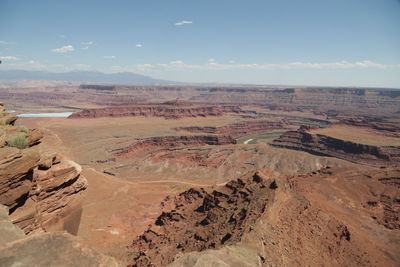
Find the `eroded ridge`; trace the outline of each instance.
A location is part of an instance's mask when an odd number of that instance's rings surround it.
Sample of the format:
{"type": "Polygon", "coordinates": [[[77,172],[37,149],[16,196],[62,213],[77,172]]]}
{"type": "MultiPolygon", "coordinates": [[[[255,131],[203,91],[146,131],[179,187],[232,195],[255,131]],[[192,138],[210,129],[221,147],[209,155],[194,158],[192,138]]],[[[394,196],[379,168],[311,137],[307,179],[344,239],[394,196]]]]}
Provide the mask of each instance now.
{"type": "Polygon", "coordinates": [[[244,233],[248,232],[264,212],[269,205],[273,203],[274,191],[277,187],[275,181],[266,179],[264,174],[259,171],[242,179],[233,180],[222,186],[207,188],[192,188],[172,198],[168,198],[162,203],[164,210],[152,225],[129,246],[130,256],[130,266],[164,266],[174,260],[174,256],[181,252],[200,251],[212,248],[217,248],[240,241],[244,233]]]}
{"type": "Polygon", "coordinates": [[[245,136],[276,130],[288,129],[290,125],[288,121],[282,120],[275,122],[276,121],[260,120],[255,121],[247,121],[239,122],[219,127],[204,126],[202,127],[198,126],[186,127],[178,127],[174,130],[181,131],[185,131],[197,133],[207,133],[232,136],[234,138],[239,138],[245,136]]]}
{"type": "Polygon", "coordinates": [[[211,106],[193,106],[190,104],[183,106],[178,103],[167,102],[169,103],[155,104],[121,106],[93,109],[85,109],[81,111],[73,113],[69,118],[88,118],[111,117],[134,117],[138,116],[143,117],[162,117],[168,119],[177,119],[193,117],[198,117],[221,116],[230,113],[243,113],[243,110],[238,106],[233,105],[211,106]]]}
{"type": "Polygon", "coordinates": [[[148,151],[160,149],[164,150],[165,149],[179,147],[201,146],[206,145],[219,145],[236,144],[236,140],[229,136],[205,135],[201,135],[195,136],[163,136],[146,138],[138,141],[125,148],[119,150],[115,152],[115,155],[120,156],[129,156],[138,152],[143,151],[148,151]]]}
{"type": "Polygon", "coordinates": [[[328,156],[342,159],[357,163],[375,166],[400,166],[400,146],[376,146],[357,143],[331,137],[326,135],[318,134],[312,134],[300,129],[296,131],[289,131],[282,135],[271,143],[273,146],[303,151],[320,156],[328,156]]]}

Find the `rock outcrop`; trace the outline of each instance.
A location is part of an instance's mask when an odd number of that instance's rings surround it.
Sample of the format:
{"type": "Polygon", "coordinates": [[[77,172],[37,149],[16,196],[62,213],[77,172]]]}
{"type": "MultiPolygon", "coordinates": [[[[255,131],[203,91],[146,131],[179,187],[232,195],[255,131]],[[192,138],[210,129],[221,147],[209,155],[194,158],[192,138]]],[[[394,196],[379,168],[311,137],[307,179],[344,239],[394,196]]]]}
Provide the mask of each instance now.
{"type": "Polygon", "coordinates": [[[4,104],[0,102],[0,125],[14,125],[14,124],[18,117],[16,115],[5,112],[4,104]]]}
{"type": "Polygon", "coordinates": [[[19,239],[25,237],[25,235],[23,231],[12,223],[9,218],[8,214],[9,212],[7,207],[2,205],[0,205],[0,237],[1,235],[0,243],[0,247],[2,247],[8,243],[19,239]]]}
{"type": "Polygon", "coordinates": [[[212,188],[193,188],[163,202],[164,210],[152,225],[129,246],[131,262],[131,266],[164,266],[173,261],[175,255],[181,252],[201,251],[211,248],[217,248],[240,241],[244,233],[249,232],[254,224],[273,201],[274,191],[277,187],[275,181],[267,179],[260,171],[247,177],[229,182],[225,185],[212,188]]]}
{"type": "Polygon", "coordinates": [[[209,135],[206,136],[202,135],[198,136],[167,136],[153,137],[142,139],[126,148],[114,151],[116,156],[127,156],[142,151],[150,151],[160,149],[168,149],[178,147],[184,147],[210,145],[217,145],[236,144],[236,140],[229,136],[209,135]]]}
{"type": "Polygon", "coordinates": [[[81,192],[87,188],[87,181],[81,174],[81,167],[74,162],[63,158],[53,151],[42,151],[38,146],[44,134],[38,130],[9,124],[2,128],[5,142],[0,142],[0,204],[7,206],[13,222],[27,233],[46,231],[53,229],[66,230],[73,234],[77,234],[81,213],[81,192]],[[19,144],[9,143],[5,145],[8,139],[13,136],[17,136],[26,143],[19,144]]]}
{"type": "Polygon", "coordinates": [[[104,255],[86,246],[77,238],[65,232],[43,233],[30,236],[25,236],[24,232],[12,223],[8,217],[8,209],[4,206],[0,204],[0,266],[8,267],[15,266],[105,266],[116,267],[122,265],[113,258],[104,255]]]}
{"type": "Polygon", "coordinates": [[[242,137],[274,130],[288,129],[290,125],[287,121],[245,121],[241,122],[230,124],[226,126],[216,127],[204,126],[206,127],[179,127],[174,129],[181,130],[190,132],[203,133],[207,133],[223,135],[227,135],[231,136],[236,139],[242,137]]]}
{"type": "Polygon", "coordinates": [[[390,115],[399,108],[400,103],[399,90],[347,88],[292,88],[282,89],[247,87],[235,88],[221,87],[204,89],[201,94],[190,98],[191,101],[204,103],[247,104],[258,105],[272,110],[295,111],[301,111],[326,112],[333,110],[344,112],[351,114],[365,114],[373,112],[377,115],[384,114],[390,115]]]}
{"type": "Polygon", "coordinates": [[[87,182],[85,178],[80,175],[81,167],[77,164],[71,161],[59,158],[56,153],[39,153],[36,148],[32,148],[21,150],[14,148],[7,147],[0,150],[0,203],[9,207],[12,220],[16,224],[27,233],[48,230],[54,227],[67,230],[72,233],[76,233],[79,225],[80,211],[80,197],[81,193],[87,186],[87,182]]]}
{"type": "Polygon", "coordinates": [[[237,106],[184,106],[166,103],[168,104],[137,105],[127,106],[120,106],[96,109],[87,109],[71,114],[68,118],[87,118],[110,117],[131,117],[135,116],[154,117],[162,117],[168,119],[175,119],[191,117],[196,117],[219,116],[229,113],[239,113],[244,112],[237,106]]]}
{"type": "Polygon", "coordinates": [[[319,134],[311,134],[303,130],[301,131],[289,131],[282,135],[271,143],[272,146],[304,151],[315,155],[335,157],[353,162],[375,166],[400,166],[400,147],[396,146],[375,146],[351,142],[319,134]]]}
{"type": "Polygon", "coordinates": [[[352,126],[361,127],[374,130],[384,135],[394,137],[400,137],[400,125],[398,124],[385,122],[375,121],[370,120],[365,117],[361,117],[363,118],[345,118],[340,120],[338,124],[340,124],[352,126]]]}

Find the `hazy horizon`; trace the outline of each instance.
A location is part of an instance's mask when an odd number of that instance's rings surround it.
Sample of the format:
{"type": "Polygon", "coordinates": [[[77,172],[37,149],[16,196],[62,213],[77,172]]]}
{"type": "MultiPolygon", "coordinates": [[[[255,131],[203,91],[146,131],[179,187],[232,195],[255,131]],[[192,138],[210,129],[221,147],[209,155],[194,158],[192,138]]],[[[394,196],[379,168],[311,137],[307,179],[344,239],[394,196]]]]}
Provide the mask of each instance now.
{"type": "Polygon", "coordinates": [[[199,2],[173,1],[62,1],[14,1],[4,0],[0,4],[0,57],[3,62],[0,66],[0,70],[42,70],[52,72],[85,71],[98,71],[106,73],[132,72],[157,79],[187,83],[253,84],[324,86],[383,87],[400,88],[400,2],[395,0],[305,1],[203,1],[199,2]]]}

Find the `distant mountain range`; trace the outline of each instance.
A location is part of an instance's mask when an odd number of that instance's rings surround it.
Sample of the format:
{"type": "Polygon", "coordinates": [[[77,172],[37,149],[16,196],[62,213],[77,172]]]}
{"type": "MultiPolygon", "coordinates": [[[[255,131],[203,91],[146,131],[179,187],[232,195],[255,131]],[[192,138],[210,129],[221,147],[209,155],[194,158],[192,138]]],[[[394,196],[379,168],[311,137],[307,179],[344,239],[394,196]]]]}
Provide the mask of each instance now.
{"type": "Polygon", "coordinates": [[[129,84],[165,84],[178,83],[170,81],[154,79],[148,76],[127,72],[114,73],[110,74],[100,72],[92,71],[77,71],[58,73],[43,71],[36,71],[14,70],[7,70],[3,71],[0,71],[0,79],[15,80],[61,80],[65,81],[88,82],[108,83],[129,84]]]}

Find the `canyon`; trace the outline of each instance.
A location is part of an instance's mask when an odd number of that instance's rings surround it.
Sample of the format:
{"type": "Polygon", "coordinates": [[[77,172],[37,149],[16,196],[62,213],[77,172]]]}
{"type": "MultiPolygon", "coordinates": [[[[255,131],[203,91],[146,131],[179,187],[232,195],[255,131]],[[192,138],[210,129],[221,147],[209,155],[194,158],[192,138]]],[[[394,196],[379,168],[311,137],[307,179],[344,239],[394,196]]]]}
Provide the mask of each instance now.
{"type": "Polygon", "coordinates": [[[400,141],[398,133],[400,102],[399,90],[352,88],[298,88],[258,86],[144,85],[82,84],[71,82],[19,82],[0,83],[0,98],[5,102],[0,111],[0,229],[0,265],[9,266],[18,260],[23,264],[52,265],[74,258],[74,265],[105,266],[379,266],[397,266],[400,237],[399,211],[400,141]],[[17,118],[19,113],[64,112],[73,112],[70,118],[17,118]],[[13,147],[15,135],[25,140],[22,147],[13,147]]]}

